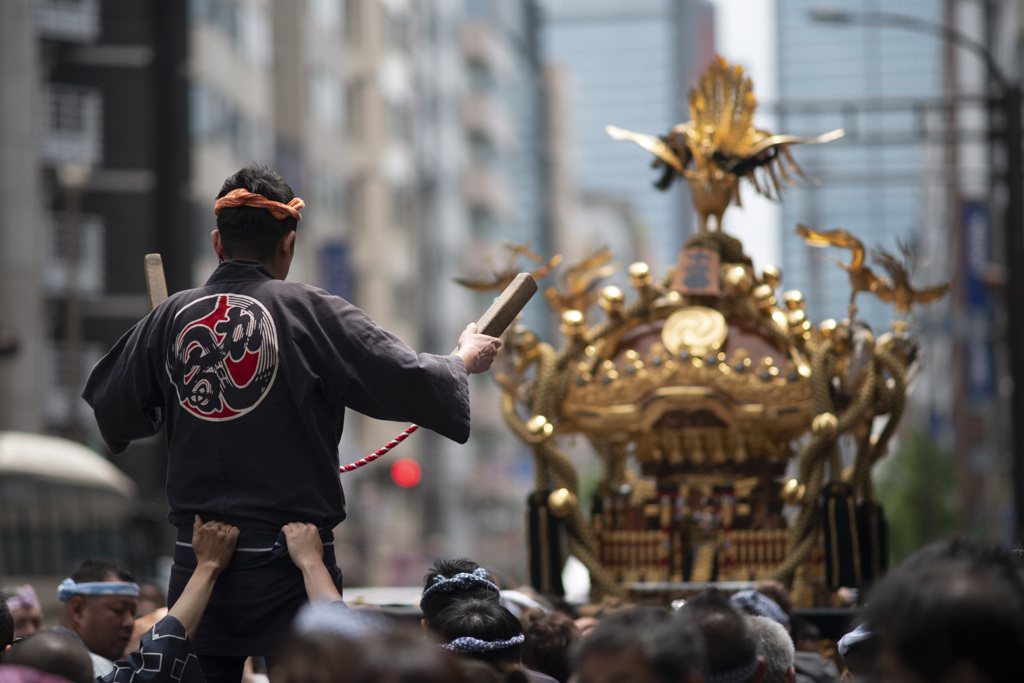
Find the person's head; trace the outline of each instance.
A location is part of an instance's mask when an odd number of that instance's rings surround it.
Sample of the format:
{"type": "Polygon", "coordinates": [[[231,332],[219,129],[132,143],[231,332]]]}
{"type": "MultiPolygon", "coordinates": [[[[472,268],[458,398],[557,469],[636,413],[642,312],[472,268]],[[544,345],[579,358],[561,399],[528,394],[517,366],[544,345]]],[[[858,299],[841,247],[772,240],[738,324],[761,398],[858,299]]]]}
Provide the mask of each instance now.
{"type": "Polygon", "coordinates": [[[843,681],[862,683],[877,683],[881,680],[878,668],[878,657],[880,649],[881,637],[871,629],[865,621],[852,631],[844,635],[837,644],[839,654],[843,657],[847,670],[843,677],[843,681]]]}
{"type": "Polygon", "coordinates": [[[0,592],[7,596],[8,606],[13,617],[15,637],[24,637],[43,630],[44,622],[40,603],[32,584],[24,584],[19,586],[3,587],[0,592]]]}
{"type": "Polygon", "coordinates": [[[1024,585],[1008,551],[992,544],[961,542],[924,549],[926,560],[913,556],[903,565],[886,576],[869,596],[866,618],[872,629],[884,635],[878,664],[886,681],[915,683],[948,680],[988,682],[1019,680],[1020,674],[1019,654],[1024,651],[1024,585]]]}
{"type": "Polygon", "coordinates": [[[13,617],[4,596],[0,593],[0,662],[3,662],[15,637],[13,617]]]}
{"type": "Polygon", "coordinates": [[[85,561],[71,577],[63,582],[57,592],[63,604],[59,623],[78,634],[91,652],[116,661],[122,656],[132,634],[138,599],[138,587],[132,574],[126,567],[114,560],[99,559],[85,561]]]}
{"type": "Polygon", "coordinates": [[[749,615],[767,617],[772,619],[784,627],[789,627],[790,618],[787,612],[776,602],[759,591],[753,590],[744,590],[733,594],[730,598],[731,602],[739,609],[749,615]]]}
{"type": "Polygon", "coordinates": [[[487,571],[471,560],[461,558],[457,559],[437,559],[424,578],[424,590],[419,604],[427,626],[444,609],[456,600],[471,599],[493,600],[497,602],[500,598],[500,589],[491,579],[487,571]]]}
{"type": "Polygon", "coordinates": [[[573,680],[577,683],[686,683],[701,681],[707,667],[701,636],[687,615],[670,613],[660,609],[641,607],[617,612],[606,617],[585,637],[577,641],[572,650],[576,673],[573,680]]]}
{"type": "Polygon", "coordinates": [[[351,639],[328,632],[301,632],[291,634],[285,641],[272,666],[271,677],[278,683],[471,683],[457,660],[424,639],[420,635],[394,631],[351,639]]]}
{"type": "Polygon", "coordinates": [[[791,593],[781,582],[774,580],[764,580],[756,582],[755,590],[764,595],[776,603],[785,612],[788,617],[792,618],[793,605],[791,593]]]}
{"type": "Polygon", "coordinates": [[[439,640],[443,649],[470,658],[484,661],[503,671],[517,666],[521,663],[524,635],[518,619],[506,608],[493,599],[466,599],[454,602],[440,612],[430,623],[431,629],[439,640]]]}
{"type": "Polygon", "coordinates": [[[523,666],[551,676],[561,683],[566,683],[572,671],[569,655],[569,649],[573,642],[580,637],[580,631],[570,616],[560,612],[546,612],[539,610],[526,610],[519,618],[525,638],[522,655],[523,666]]]}
{"type": "Polygon", "coordinates": [[[258,261],[266,266],[279,279],[286,277],[293,253],[298,211],[303,205],[300,199],[291,211],[274,207],[274,212],[263,207],[243,204],[239,205],[222,206],[222,199],[233,191],[242,190],[285,206],[296,199],[291,187],[275,172],[262,165],[253,163],[244,167],[225,180],[217,196],[216,220],[217,228],[211,235],[216,253],[222,259],[241,259],[258,261]]]}
{"type": "Polygon", "coordinates": [[[687,600],[678,613],[690,615],[703,637],[708,660],[708,683],[728,680],[737,683],[755,682],[759,680],[764,666],[763,661],[758,658],[756,640],[753,629],[745,615],[733,605],[725,594],[715,589],[708,589],[687,600]]]}
{"type": "Polygon", "coordinates": [[[92,661],[85,646],[73,637],[64,633],[44,631],[18,641],[4,660],[5,664],[26,666],[63,677],[74,683],[95,683],[92,661]]]}
{"type": "Polygon", "coordinates": [[[162,591],[156,586],[152,584],[142,584],[139,589],[139,596],[137,614],[141,616],[147,615],[160,608],[166,607],[166,600],[162,591]]]}
{"type": "Polygon", "coordinates": [[[795,651],[793,642],[785,627],[770,617],[762,616],[751,616],[749,618],[757,639],[757,654],[764,659],[765,667],[761,683],[793,683],[796,679],[796,673],[794,665],[795,651]]]}
{"type": "Polygon", "coordinates": [[[791,622],[791,631],[797,652],[798,651],[819,653],[821,648],[821,641],[822,639],[820,631],[815,624],[805,619],[795,618],[791,622]]]}
{"type": "Polygon", "coordinates": [[[468,679],[468,683],[530,683],[530,680],[522,669],[514,669],[507,671],[499,671],[489,664],[478,660],[460,658],[459,663],[460,667],[468,679]]]}

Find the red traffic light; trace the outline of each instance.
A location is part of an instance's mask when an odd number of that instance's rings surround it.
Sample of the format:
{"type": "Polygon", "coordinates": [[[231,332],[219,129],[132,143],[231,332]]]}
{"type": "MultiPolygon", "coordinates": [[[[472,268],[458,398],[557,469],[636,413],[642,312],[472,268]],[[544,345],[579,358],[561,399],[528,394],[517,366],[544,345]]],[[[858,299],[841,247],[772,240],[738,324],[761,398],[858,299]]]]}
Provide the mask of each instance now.
{"type": "Polygon", "coordinates": [[[411,488],[416,486],[421,480],[421,469],[417,462],[408,458],[403,458],[395,461],[391,466],[391,476],[394,482],[399,486],[403,488],[411,488]]]}

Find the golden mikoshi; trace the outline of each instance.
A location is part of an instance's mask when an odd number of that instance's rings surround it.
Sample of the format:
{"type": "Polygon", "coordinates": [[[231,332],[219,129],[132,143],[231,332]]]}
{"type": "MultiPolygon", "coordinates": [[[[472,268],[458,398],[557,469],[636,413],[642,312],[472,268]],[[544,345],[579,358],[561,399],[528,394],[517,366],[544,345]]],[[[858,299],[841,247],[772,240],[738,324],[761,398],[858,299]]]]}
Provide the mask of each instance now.
{"type": "MultiPolygon", "coordinates": [[[[740,242],[723,230],[723,215],[730,204],[739,204],[741,180],[771,199],[804,174],[789,151],[795,145],[832,141],[842,136],[841,129],[810,138],[774,134],[754,126],[757,99],[743,69],[716,57],[689,96],[690,119],[660,136],[607,127],[612,138],[634,141],[655,156],[653,165],[664,172],[657,186],[666,190],[677,176],[688,182],[700,217],[700,231],[686,241],[675,268],[659,277],[643,262],[627,267],[631,293],[604,281],[619,267],[606,247],[565,269],[561,288],[549,287],[545,298],[561,322],[562,343],[557,346],[520,327],[509,333],[496,374],[506,423],[533,451],[536,495],[531,496],[531,555],[559,565],[544,570],[531,561],[534,585],[544,591],[563,560],[550,552],[551,523],[563,525],[569,551],[589,568],[593,599],[656,590],[670,600],[685,582],[779,580],[793,587],[796,604],[821,604],[839,586],[864,586],[885,569],[884,522],[871,479],[871,466],[884,454],[905,406],[907,381],[919,355],[906,320],[913,306],[941,297],[948,285],[920,288],[911,282],[914,254],[901,245],[901,258],[876,249],[874,259],[884,276],[870,269],[862,242],[846,231],[796,227],[809,246],[849,249],[850,303],[846,320],[809,321],[804,293],[792,290],[777,294],[783,275],[771,265],[758,272],[740,242]],[[603,466],[590,509],[581,509],[579,473],[559,442],[572,434],[585,438],[603,466]],[[878,338],[855,315],[854,297],[860,292],[876,296],[895,308],[894,331],[878,338]],[[838,440],[845,436],[855,443],[853,465],[843,469],[838,440]]],[[[509,245],[513,255],[528,255],[546,273],[561,257],[545,260],[524,246],[509,245]]],[[[465,283],[483,289],[484,279],[465,283]]]]}

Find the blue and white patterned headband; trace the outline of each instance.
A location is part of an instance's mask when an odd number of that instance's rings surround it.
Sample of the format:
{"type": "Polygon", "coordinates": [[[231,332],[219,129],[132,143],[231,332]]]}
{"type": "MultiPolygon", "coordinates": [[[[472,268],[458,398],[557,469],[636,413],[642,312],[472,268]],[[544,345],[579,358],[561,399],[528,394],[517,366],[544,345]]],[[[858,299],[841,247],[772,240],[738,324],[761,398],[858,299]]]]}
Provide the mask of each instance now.
{"type": "Polygon", "coordinates": [[[422,601],[431,593],[436,591],[445,592],[450,592],[454,590],[467,588],[476,585],[491,587],[496,593],[500,593],[499,587],[491,581],[488,573],[483,567],[479,567],[471,573],[460,573],[448,578],[440,578],[424,590],[421,597],[421,609],[422,607],[422,601]]]}
{"type": "Polygon", "coordinates": [[[756,657],[752,661],[745,665],[733,669],[712,673],[705,677],[706,683],[747,683],[752,680],[757,671],[758,665],[758,661],[756,657]]]}
{"type": "Polygon", "coordinates": [[[440,648],[451,652],[460,654],[486,652],[503,649],[522,644],[525,640],[525,634],[520,634],[508,639],[496,641],[486,641],[471,637],[461,637],[454,640],[449,643],[440,644],[440,648]]]}
{"type": "Polygon", "coordinates": [[[787,614],[775,601],[756,590],[744,590],[733,594],[730,599],[735,606],[759,616],[767,617],[784,626],[788,625],[790,620],[787,614]]]}
{"type": "Polygon", "coordinates": [[[63,603],[75,595],[106,596],[115,596],[138,597],[139,593],[139,587],[138,583],[109,581],[105,582],[92,582],[76,583],[72,578],[67,578],[58,586],[58,599],[63,603]]]}

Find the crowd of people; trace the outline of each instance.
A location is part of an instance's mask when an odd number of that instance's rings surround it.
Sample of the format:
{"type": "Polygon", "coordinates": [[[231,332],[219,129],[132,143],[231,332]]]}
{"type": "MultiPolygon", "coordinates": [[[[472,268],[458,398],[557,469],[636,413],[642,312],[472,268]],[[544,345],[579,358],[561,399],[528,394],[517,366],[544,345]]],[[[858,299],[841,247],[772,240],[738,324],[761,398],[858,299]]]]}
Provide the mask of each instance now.
{"type": "MultiPolygon", "coordinates": [[[[964,541],[943,542],[920,550],[877,583],[849,631],[835,643],[813,637],[813,626],[800,622],[784,586],[771,582],[730,594],[712,587],[667,607],[608,602],[581,608],[525,589],[504,589],[484,567],[468,559],[437,560],[426,574],[420,604],[422,619],[417,623],[368,605],[347,606],[323,562],[324,547],[315,525],[295,523],[283,528],[287,558],[300,574],[309,599],[266,664],[266,673],[243,673],[250,681],[266,675],[271,683],[807,683],[850,681],[873,683],[992,683],[1022,680],[1017,658],[1024,649],[1024,578],[1018,556],[998,546],[964,541]],[[838,668],[824,653],[838,651],[838,668]]],[[[196,517],[192,539],[197,565],[179,599],[170,607],[136,618],[141,593],[130,571],[112,560],[88,560],[58,588],[62,607],[58,625],[47,630],[32,586],[9,587],[0,603],[0,683],[204,683],[209,679],[191,645],[220,572],[232,561],[239,530],[223,522],[204,522],[196,517]],[[130,639],[140,625],[148,628],[136,645],[130,639]]]]}

